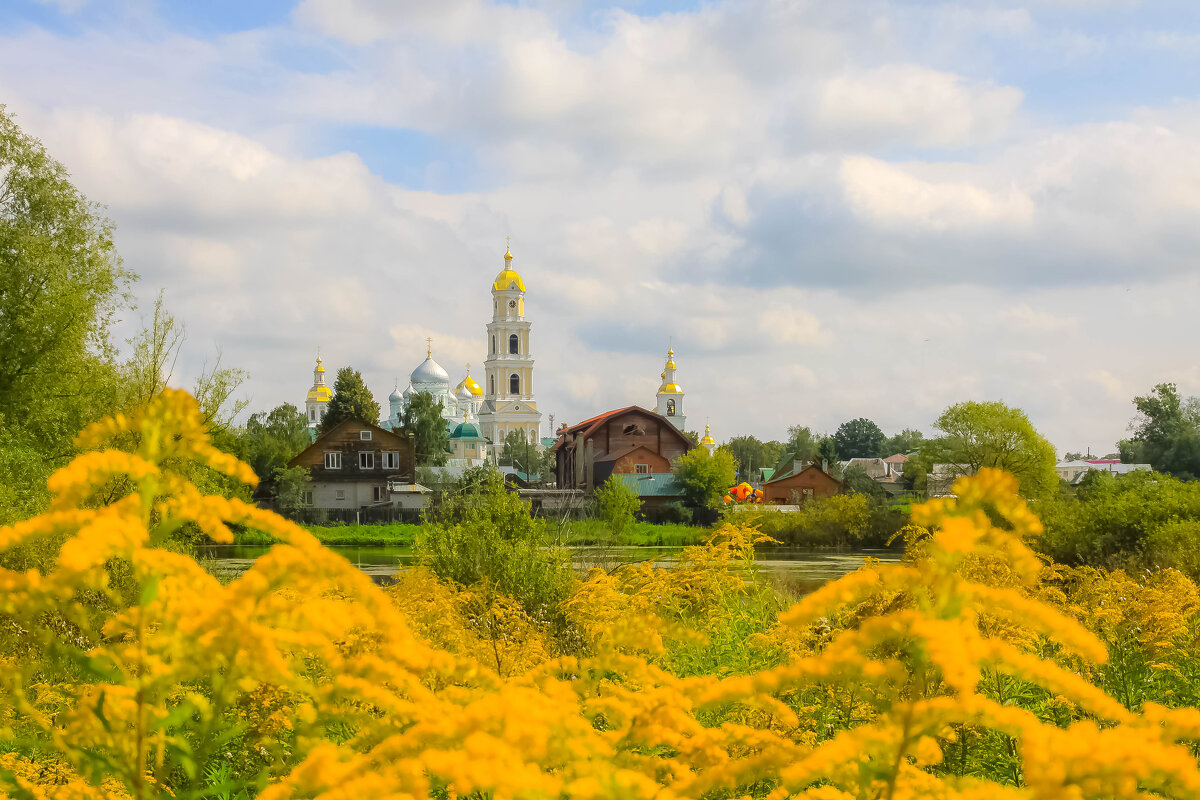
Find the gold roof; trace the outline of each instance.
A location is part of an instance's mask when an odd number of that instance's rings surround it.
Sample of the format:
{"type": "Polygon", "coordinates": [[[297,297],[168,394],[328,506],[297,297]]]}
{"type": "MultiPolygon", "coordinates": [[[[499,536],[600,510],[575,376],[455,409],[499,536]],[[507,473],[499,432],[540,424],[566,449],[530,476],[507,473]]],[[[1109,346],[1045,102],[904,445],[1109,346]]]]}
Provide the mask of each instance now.
{"type": "Polygon", "coordinates": [[[706,424],[705,433],[704,437],[700,440],[700,444],[708,446],[711,445],[715,445],[715,441],[711,435],[710,428],[708,424],[706,424]]]}
{"type": "Polygon", "coordinates": [[[658,394],[676,394],[681,395],[684,393],[682,387],[676,383],[665,383],[658,389],[658,394]]]}
{"type": "MultiPolygon", "coordinates": [[[[515,271],[506,267],[497,276],[492,287],[496,291],[502,291],[507,290],[515,286],[520,292],[525,292],[526,288],[520,275],[515,271]]],[[[511,259],[511,255],[506,255],[506,261],[511,259]]]]}
{"type": "Polygon", "coordinates": [[[331,401],[332,391],[326,386],[319,386],[309,390],[307,396],[307,400],[312,401],[331,401]]]}
{"type": "Polygon", "coordinates": [[[455,389],[456,394],[461,391],[464,387],[474,396],[479,397],[483,396],[483,392],[479,383],[468,374],[455,389]]]}

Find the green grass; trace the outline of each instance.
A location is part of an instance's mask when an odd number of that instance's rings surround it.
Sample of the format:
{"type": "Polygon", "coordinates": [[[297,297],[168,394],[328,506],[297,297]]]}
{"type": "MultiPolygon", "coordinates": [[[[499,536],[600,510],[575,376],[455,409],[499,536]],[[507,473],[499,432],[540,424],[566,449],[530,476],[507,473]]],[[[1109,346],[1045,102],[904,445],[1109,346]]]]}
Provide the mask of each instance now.
{"type": "MultiPolygon", "coordinates": [[[[367,525],[303,526],[324,544],[335,546],[372,546],[376,545],[397,546],[412,546],[420,525],[395,523],[386,525],[367,525]]],[[[672,524],[657,525],[646,522],[637,522],[628,541],[621,544],[631,546],[661,546],[678,547],[702,544],[712,532],[711,528],[672,524]]],[[[585,546],[599,543],[605,536],[604,523],[598,520],[571,521],[567,541],[567,546],[585,546]]],[[[272,537],[259,531],[243,530],[235,533],[235,543],[249,545],[269,545],[277,541],[272,537]]]]}
{"type": "MultiPolygon", "coordinates": [[[[711,528],[690,526],[679,524],[654,524],[646,522],[637,522],[627,542],[621,544],[631,546],[688,546],[702,544],[712,532],[711,528]]],[[[571,523],[567,539],[567,546],[584,546],[598,543],[606,537],[605,524],[599,520],[580,520],[571,523]]]]}
{"type": "MultiPolygon", "coordinates": [[[[395,523],[384,525],[366,525],[304,526],[307,530],[315,535],[323,544],[335,546],[343,545],[366,546],[382,545],[393,546],[412,546],[419,525],[395,523]]],[[[259,531],[245,530],[235,533],[235,544],[273,544],[276,540],[272,537],[259,531]]]]}

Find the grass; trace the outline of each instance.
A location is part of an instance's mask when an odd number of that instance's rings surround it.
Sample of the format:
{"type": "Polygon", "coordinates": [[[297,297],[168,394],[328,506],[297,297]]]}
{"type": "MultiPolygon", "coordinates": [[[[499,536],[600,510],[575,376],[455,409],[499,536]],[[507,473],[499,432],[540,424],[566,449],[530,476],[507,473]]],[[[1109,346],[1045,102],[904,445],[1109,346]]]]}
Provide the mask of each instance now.
{"type": "MultiPolygon", "coordinates": [[[[325,545],[338,546],[412,546],[416,532],[420,526],[413,524],[394,523],[383,525],[367,525],[303,526],[312,533],[325,545]]],[[[258,531],[243,530],[235,533],[235,543],[251,545],[272,544],[276,541],[273,537],[258,531]]]]}
{"type": "MultiPolygon", "coordinates": [[[[304,526],[324,544],[334,546],[412,546],[420,525],[395,523],[384,525],[364,525],[304,526]]],[[[626,545],[633,546],[689,546],[703,543],[711,532],[711,528],[672,524],[657,525],[645,522],[637,522],[626,545]]],[[[567,538],[567,545],[584,546],[599,543],[605,536],[604,523],[597,520],[572,521],[567,538]]],[[[275,543],[275,538],[258,531],[242,530],[235,533],[235,543],[246,545],[269,545],[275,543]]]]}

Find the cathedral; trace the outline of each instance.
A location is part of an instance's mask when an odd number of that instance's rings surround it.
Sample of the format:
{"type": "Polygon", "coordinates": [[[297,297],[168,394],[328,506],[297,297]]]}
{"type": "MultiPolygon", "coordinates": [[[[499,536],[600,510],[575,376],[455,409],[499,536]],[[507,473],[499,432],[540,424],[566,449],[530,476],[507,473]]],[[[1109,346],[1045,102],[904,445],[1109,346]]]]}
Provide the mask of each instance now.
{"type": "MultiPolygon", "coordinates": [[[[388,416],[379,426],[389,430],[397,426],[405,407],[416,394],[427,391],[440,404],[449,432],[472,432],[499,446],[511,432],[518,432],[539,448],[541,416],[534,395],[534,360],[531,354],[531,324],[525,315],[525,283],[513,267],[513,255],[506,249],[503,266],[491,285],[493,316],[487,327],[487,354],[483,364],[483,385],[470,375],[470,364],[462,380],[452,389],[450,375],[432,356],[432,340],[427,339],[427,358],[411,372],[408,385],[402,392],[398,384],[388,398],[388,416]]],[[[318,356],[313,385],[308,394],[306,409],[310,427],[315,427],[323,417],[332,393],[324,382],[324,369],[318,356]]]]}

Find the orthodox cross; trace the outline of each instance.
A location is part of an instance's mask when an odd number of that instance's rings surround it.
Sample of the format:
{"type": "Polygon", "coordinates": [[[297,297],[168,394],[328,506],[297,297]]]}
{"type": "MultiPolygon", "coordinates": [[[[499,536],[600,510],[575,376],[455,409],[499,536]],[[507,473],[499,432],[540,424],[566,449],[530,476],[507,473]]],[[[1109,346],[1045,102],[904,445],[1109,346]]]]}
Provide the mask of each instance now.
{"type": "Polygon", "coordinates": [[[430,336],[426,338],[427,346],[427,357],[431,359],[431,344],[432,340],[430,336]]]}

